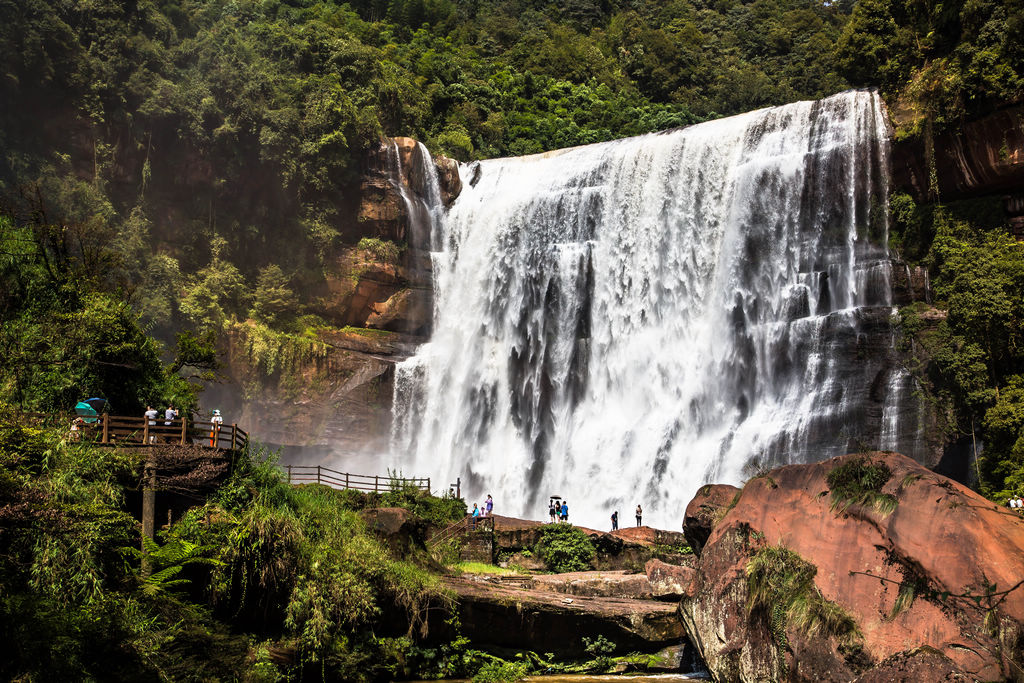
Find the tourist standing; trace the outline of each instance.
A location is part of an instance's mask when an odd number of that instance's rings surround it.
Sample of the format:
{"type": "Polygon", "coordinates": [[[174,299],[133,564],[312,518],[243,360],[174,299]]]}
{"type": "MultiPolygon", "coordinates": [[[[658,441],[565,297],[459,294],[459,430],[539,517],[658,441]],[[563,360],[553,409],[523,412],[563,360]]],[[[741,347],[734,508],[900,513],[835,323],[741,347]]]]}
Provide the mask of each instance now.
{"type": "Polygon", "coordinates": [[[471,529],[474,530],[476,529],[477,523],[480,516],[480,510],[477,504],[474,503],[472,512],[471,517],[471,529]]]}
{"type": "Polygon", "coordinates": [[[549,502],[549,514],[551,523],[555,523],[556,521],[557,512],[554,500],[552,498],[549,502]]]}
{"type": "Polygon", "coordinates": [[[152,427],[157,425],[158,411],[147,404],[147,408],[144,414],[145,418],[147,419],[150,433],[148,439],[150,444],[155,443],[155,436],[153,433],[152,427]]]}
{"type": "Polygon", "coordinates": [[[642,525],[642,516],[643,512],[640,504],[638,504],[636,508],[635,514],[636,522],[636,526],[639,527],[642,525]]]}
{"type": "Polygon", "coordinates": [[[219,435],[223,422],[223,418],[220,409],[215,409],[211,418],[212,427],[211,430],[211,447],[215,447],[218,445],[219,435]]]}
{"type": "Polygon", "coordinates": [[[618,512],[614,511],[611,516],[612,531],[618,530],[618,512]]]}
{"type": "Polygon", "coordinates": [[[165,426],[172,426],[172,421],[178,417],[179,413],[173,406],[173,404],[169,404],[165,412],[165,426]]]}
{"type": "Polygon", "coordinates": [[[561,519],[562,522],[566,523],[568,522],[569,512],[567,501],[563,501],[560,509],[561,519]]]}
{"type": "Polygon", "coordinates": [[[492,517],[493,507],[493,502],[492,498],[490,494],[488,494],[485,504],[485,517],[492,517]]]}

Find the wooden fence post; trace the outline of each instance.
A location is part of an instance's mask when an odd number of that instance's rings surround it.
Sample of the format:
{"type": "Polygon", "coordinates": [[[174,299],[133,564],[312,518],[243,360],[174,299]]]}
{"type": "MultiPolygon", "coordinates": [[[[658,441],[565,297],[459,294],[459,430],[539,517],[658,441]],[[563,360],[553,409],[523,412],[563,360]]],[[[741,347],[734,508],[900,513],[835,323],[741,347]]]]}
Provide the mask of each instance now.
{"type": "Polygon", "coordinates": [[[180,445],[186,445],[187,431],[187,416],[183,417],[182,416],[181,434],[180,445]]]}
{"type": "Polygon", "coordinates": [[[428,476],[427,481],[427,486],[426,490],[428,494],[431,492],[430,479],[428,476]]]}
{"type": "Polygon", "coordinates": [[[345,487],[346,489],[350,488],[349,479],[349,473],[345,473],[345,487]]]}
{"type": "Polygon", "coordinates": [[[292,466],[289,464],[287,467],[288,483],[291,484],[292,482],[292,466]]]}
{"type": "Polygon", "coordinates": [[[143,435],[143,439],[142,444],[149,444],[149,419],[145,417],[143,418],[144,424],[143,435]]]}
{"type": "Polygon", "coordinates": [[[321,484],[321,467],[319,464],[317,467],[317,484],[321,484]]]}
{"type": "Polygon", "coordinates": [[[237,423],[232,425],[231,451],[235,451],[236,447],[237,423]]]}
{"type": "Polygon", "coordinates": [[[379,479],[379,475],[375,475],[375,479],[374,492],[378,492],[379,479]]]}
{"type": "MultiPolygon", "coordinates": [[[[156,464],[150,449],[144,468],[144,482],[142,506],[142,535],[151,539],[155,537],[155,501],[156,479],[156,464]]],[[[151,565],[144,540],[142,540],[142,570],[143,576],[149,576],[151,571],[151,565]]]]}
{"type": "Polygon", "coordinates": [[[105,444],[109,442],[109,413],[104,413],[103,417],[103,421],[102,442],[105,444]]]}

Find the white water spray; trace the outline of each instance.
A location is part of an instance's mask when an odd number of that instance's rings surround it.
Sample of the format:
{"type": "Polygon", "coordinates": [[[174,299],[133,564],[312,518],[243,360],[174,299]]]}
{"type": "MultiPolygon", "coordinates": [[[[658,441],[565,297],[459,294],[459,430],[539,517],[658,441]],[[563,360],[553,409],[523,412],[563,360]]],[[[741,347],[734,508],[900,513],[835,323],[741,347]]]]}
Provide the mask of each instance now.
{"type": "Polygon", "coordinates": [[[394,444],[404,470],[445,482],[461,476],[471,501],[492,493],[499,512],[542,519],[551,493],[567,497],[575,522],[601,527],[616,508],[623,515],[642,502],[648,524],[677,529],[685,506],[699,486],[710,481],[737,483],[762,466],[822,459],[868,445],[900,441],[891,420],[882,429],[891,342],[886,179],[888,151],[884,116],[875,93],[850,91],[818,102],[803,102],[668,132],[528,157],[487,161],[463,167],[463,193],[435,228],[433,262],[436,310],[433,338],[396,370],[394,444]]]}

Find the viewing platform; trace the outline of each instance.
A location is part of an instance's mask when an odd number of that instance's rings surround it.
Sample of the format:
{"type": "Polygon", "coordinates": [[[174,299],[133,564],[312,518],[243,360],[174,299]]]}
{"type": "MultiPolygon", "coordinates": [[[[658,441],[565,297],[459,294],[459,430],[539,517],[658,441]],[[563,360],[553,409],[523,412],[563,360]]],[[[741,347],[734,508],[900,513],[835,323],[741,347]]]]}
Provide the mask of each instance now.
{"type": "Polygon", "coordinates": [[[151,420],[145,417],[116,416],[104,413],[95,417],[85,417],[53,413],[37,413],[27,412],[22,414],[27,420],[55,425],[66,424],[69,431],[69,438],[74,441],[87,441],[98,445],[124,447],[147,447],[161,445],[196,445],[225,452],[245,449],[249,441],[249,434],[234,424],[217,424],[209,421],[178,418],[168,421],[164,419],[151,420]]]}

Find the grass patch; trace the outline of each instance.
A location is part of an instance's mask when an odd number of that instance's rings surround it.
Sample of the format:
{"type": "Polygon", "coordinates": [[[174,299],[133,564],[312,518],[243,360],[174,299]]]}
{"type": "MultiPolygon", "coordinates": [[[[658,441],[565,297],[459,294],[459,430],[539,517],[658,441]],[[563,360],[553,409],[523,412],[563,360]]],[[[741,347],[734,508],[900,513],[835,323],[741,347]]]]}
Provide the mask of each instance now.
{"type": "Polygon", "coordinates": [[[476,574],[513,575],[519,573],[513,569],[501,567],[487,563],[470,561],[460,562],[454,565],[454,569],[463,573],[476,574]]]}
{"type": "Polygon", "coordinates": [[[347,326],[339,329],[340,333],[349,334],[353,334],[365,337],[377,339],[386,338],[394,335],[395,333],[390,331],[370,328],[347,326]]]}
{"type": "Polygon", "coordinates": [[[836,467],[828,474],[827,481],[831,496],[831,511],[836,512],[844,512],[852,506],[857,505],[876,510],[883,515],[889,515],[896,509],[898,502],[895,496],[880,491],[892,476],[891,470],[883,463],[875,463],[864,457],[855,457],[836,467]]]}
{"type": "Polygon", "coordinates": [[[824,598],[813,582],[817,568],[794,552],[781,546],[764,546],[753,555],[746,566],[749,611],[761,610],[767,617],[771,634],[778,647],[786,647],[788,643],[786,628],[791,627],[813,637],[819,634],[838,637],[841,643],[848,644],[862,636],[854,619],[837,604],[824,598]]]}

